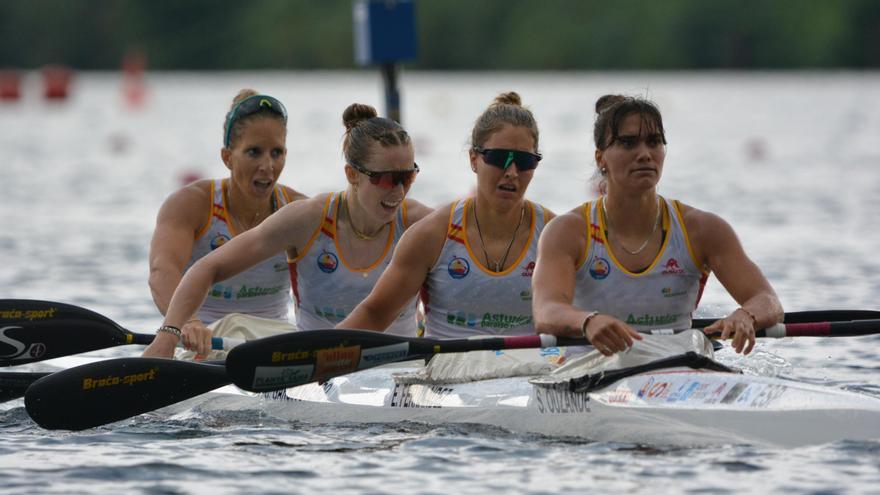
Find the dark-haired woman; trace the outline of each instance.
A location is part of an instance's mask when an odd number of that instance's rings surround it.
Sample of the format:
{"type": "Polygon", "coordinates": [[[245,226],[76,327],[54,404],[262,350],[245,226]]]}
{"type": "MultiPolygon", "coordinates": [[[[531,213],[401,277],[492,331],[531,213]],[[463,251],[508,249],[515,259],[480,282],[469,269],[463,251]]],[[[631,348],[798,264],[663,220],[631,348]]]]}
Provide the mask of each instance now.
{"type": "Polygon", "coordinates": [[[477,188],[475,196],[441,207],[407,232],[398,246],[391,263],[370,294],[339,327],[384,331],[413,295],[421,292],[426,318],[426,337],[455,338],[481,334],[517,335],[534,333],[531,305],[531,278],[536,256],[537,240],[545,224],[554,215],[542,206],[525,199],[526,191],[541,157],[538,153],[538,128],[532,113],[522,105],[518,93],[510,92],[498,96],[476,121],[471,138],[470,165],[477,178],[477,188]]]}
{"type": "MultiPolygon", "coordinates": [[[[239,235],[193,265],[175,291],[156,339],[145,352],[146,356],[170,357],[179,339],[185,347],[203,356],[209,351],[211,333],[190,331],[182,326],[197,309],[211,285],[240,273],[280,252],[286,252],[296,305],[297,327],[301,330],[332,327],[341,320],[365,297],[388,263],[395,245],[406,228],[429,213],[430,209],[405,197],[418,172],[410,136],[397,122],[378,117],[374,107],[354,103],[342,113],[346,131],[343,147],[346,163],[344,168],[348,186],[345,192],[324,194],[286,206],[251,230],[239,235]]],[[[409,306],[402,305],[393,318],[397,333],[414,335],[417,324],[415,298],[411,297],[409,306]]]]}
{"type": "MultiPolygon", "coordinates": [[[[198,260],[236,236],[257,226],[273,212],[292,201],[306,198],[302,194],[276,182],[285,166],[287,113],[282,103],[273,97],[245,88],[235,97],[224,123],[224,140],[220,156],[230,173],[229,178],[196,181],[170,195],[160,209],[150,248],[150,271],[149,282],[155,304],[162,314],[166,313],[172,295],[186,270],[198,260]]],[[[204,302],[184,325],[205,333],[207,325],[231,313],[236,312],[277,320],[286,320],[290,301],[290,287],[285,254],[279,249],[274,255],[243,273],[210,287],[204,302]]]]}
{"type": "Polygon", "coordinates": [[[782,321],[783,311],[778,297],[758,267],[748,258],[731,226],[718,216],[657,195],[656,189],[664,167],[666,137],[659,108],[646,99],[609,95],[597,100],[594,131],[595,157],[605,194],[595,201],[588,202],[559,217],[547,226],[541,239],[534,279],[534,308],[537,332],[568,336],[586,336],[600,353],[608,355],[628,349],[640,336],[637,330],[690,328],[692,317],[709,274],[714,273],[740,307],[704,330],[708,333],[720,333],[722,338],[731,337],[735,352],[750,353],[755,343],[755,331],[782,321]]]}

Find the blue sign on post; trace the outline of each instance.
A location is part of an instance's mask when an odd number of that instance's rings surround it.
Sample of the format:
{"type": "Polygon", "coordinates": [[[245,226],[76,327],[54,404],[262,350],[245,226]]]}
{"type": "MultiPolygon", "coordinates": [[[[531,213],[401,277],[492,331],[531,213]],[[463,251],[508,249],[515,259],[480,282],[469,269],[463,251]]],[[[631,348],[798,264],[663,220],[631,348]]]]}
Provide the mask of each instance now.
{"type": "Polygon", "coordinates": [[[356,0],[353,6],[355,53],[355,61],[360,65],[381,65],[386,95],[386,110],[389,118],[400,122],[400,99],[397,87],[397,63],[416,59],[417,53],[417,40],[415,22],[415,8],[412,0],[356,0]]]}

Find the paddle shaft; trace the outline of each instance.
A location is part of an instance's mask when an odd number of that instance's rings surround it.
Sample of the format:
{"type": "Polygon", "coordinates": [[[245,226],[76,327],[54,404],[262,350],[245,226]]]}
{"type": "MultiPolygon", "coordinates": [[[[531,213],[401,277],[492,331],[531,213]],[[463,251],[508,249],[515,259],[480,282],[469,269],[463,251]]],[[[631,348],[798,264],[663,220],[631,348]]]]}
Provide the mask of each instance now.
{"type": "Polygon", "coordinates": [[[840,337],[872,335],[880,333],[880,318],[870,320],[844,321],[833,321],[806,323],[792,323],[778,324],[767,329],[761,330],[755,334],[759,337],[779,338],[790,337],[840,337]]]}

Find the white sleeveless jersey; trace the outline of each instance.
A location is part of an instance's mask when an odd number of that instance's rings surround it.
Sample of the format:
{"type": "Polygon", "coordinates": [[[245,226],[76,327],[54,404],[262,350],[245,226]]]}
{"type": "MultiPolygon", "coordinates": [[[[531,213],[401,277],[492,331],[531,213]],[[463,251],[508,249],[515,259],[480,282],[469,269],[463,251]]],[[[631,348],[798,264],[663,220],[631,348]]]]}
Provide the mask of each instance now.
{"type": "MultiPolygon", "coordinates": [[[[291,299],[289,278],[285,253],[281,252],[271,258],[266,260],[246,271],[213,285],[197,314],[206,325],[230,313],[242,313],[272,319],[286,320],[291,299]]],[[[198,260],[231,239],[237,234],[231,224],[228,211],[227,190],[227,178],[220,181],[212,181],[212,196],[211,215],[209,221],[195,239],[192,254],[187,269],[198,260]]],[[[276,186],[273,198],[273,212],[290,201],[281,186],[276,186]]]]}
{"type": "MultiPolygon", "coordinates": [[[[337,221],[341,202],[345,200],[345,193],[337,193],[329,196],[324,207],[322,223],[298,257],[290,261],[290,275],[296,303],[296,320],[299,330],[327,329],[331,328],[348,316],[352,311],[369,293],[390,262],[393,250],[406,228],[406,217],[405,202],[401,206],[389,230],[385,252],[368,268],[356,269],[349,266],[337,242],[337,221]]],[[[417,329],[416,310],[417,301],[415,295],[385,333],[407,336],[416,336],[417,329]]]]}
{"type": "Polygon", "coordinates": [[[638,274],[625,269],[608,248],[604,215],[599,214],[604,197],[584,204],[583,213],[588,224],[586,256],[576,273],[576,283],[573,305],[584,310],[594,310],[614,316],[637,330],[660,329],[685,329],[691,327],[692,313],[696,308],[709,273],[701,269],[695,258],[683,221],[678,201],[663,200],[664,210],[662,223],[665,235],[660,251],[648,268],[638,274]]]}
{"type": "Polygon", "coordinates": [[[491,334],[498,335],[529,335],[535,333],[532,314],[532,299],[531,282],[537,254],[537,241],[546,221],[544,209],[541,205],[527,201],[526,221],[530,227],[530,236],[522,252],[518,253],[515,263],[502,272],[493,272],[478,262],[466,234],[468,211],[472,205],[473,198],[452,204],[446,240],[438,260],[429,273],[422,290],[422,297],[426,313],[426,336],[434,338],[461,338],[477,335],[491,334]]]}

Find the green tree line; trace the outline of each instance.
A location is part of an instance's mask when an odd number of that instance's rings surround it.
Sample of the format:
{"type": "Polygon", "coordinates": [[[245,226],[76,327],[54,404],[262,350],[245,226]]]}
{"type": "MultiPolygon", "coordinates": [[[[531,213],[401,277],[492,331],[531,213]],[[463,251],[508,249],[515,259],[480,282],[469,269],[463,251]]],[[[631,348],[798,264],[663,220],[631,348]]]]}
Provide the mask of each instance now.
{"type": "MultiPolygon", "coordinates": [[[[426,70],[548,70],[873,68],[880,66],[880,0],[416,0],[419,58],[406,66],[426,70]]],[[[342,69],[354,67],[352,0],[6,0],[0,2],[0,67],[33,68],[48,64],[63,64],[82,69],[116,69],[126,51],[137,49],[146,54],[151,70],[342,69]]]]}

